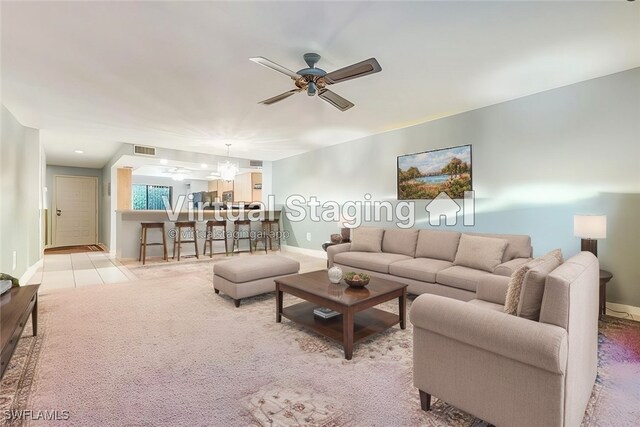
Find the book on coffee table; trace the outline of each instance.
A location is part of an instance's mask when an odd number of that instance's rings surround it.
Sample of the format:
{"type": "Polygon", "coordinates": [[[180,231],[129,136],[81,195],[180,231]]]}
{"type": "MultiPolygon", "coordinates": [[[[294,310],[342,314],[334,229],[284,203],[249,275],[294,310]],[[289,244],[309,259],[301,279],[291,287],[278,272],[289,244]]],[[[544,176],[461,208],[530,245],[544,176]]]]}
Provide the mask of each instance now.
{"type": "Polygon", "coordinates": [[[335,311],[328,308],[320,307],[318,307],[314,309],[314,315],[315,315],[322,318],[327,319],[334,317],[340,314],[340,313],[335,311]]]}

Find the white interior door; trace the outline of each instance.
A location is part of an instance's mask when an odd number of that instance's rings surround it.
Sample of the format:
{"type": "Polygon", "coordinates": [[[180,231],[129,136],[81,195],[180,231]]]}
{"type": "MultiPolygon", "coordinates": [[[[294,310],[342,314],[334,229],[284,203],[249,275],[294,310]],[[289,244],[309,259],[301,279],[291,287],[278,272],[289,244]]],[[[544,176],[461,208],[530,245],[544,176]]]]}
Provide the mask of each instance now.
{"type": "Polygon", "coordinates": [[[55,202],[52,214],[54,219],[54,246],[65,246],[97,244],[97,177],[55,176],[55,202]]]}

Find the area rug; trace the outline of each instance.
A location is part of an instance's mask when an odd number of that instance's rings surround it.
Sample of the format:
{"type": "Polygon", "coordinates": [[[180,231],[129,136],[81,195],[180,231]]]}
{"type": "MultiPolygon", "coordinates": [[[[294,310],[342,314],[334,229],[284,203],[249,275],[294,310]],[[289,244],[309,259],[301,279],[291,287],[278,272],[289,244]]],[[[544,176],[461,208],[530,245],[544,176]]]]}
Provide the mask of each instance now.
{"type": "MultiPolygon", "coordinates": [[[[346,362],[340,347],[285,320],[276,324],[274,295],[249,298],[237,309],[229,298],[214,293],[208,278],[193,273],[163,278],[155,277],[130,283],[55,292],[40,296],[41,316],[38,339],[22,338],[11,368],[14,372],[2,381],[0,414],[9,409],[68,411],[68,421],[25,420],[24,425],[107,426],[135,425],[208,426],[216,425],[291,426],[298,425],[321,426],[483,426],[487,424],[438,400],[429,414],[420,411],[417,391],[412,385],[412,330],[396,327],[355,346],[353,360],[346,362]]],[[[609,318],[601,324],[599,376],[583,424],[587,426],[616,426],[635,425],[640,407],[640,393],[637,379],[640,374],[640,323],[609,318]]],[[[389,303],[383,308],[395,312],[397,305],[389,303]]],[[[296,301],[286,296],[285,305],[296,301]]],[[[6,425],[18,425],[3,419],[6,425]]]]}

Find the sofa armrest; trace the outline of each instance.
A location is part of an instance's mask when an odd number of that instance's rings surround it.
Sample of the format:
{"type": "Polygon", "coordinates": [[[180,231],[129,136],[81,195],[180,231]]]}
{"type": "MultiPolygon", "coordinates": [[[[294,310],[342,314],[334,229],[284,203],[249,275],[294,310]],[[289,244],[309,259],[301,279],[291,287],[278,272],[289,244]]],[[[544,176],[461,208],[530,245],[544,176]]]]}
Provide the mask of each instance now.
{"type": "Polygon", "coordinates": [[[517,268],[526,263],[532,260],[532,258],[515,258],[508,261],[498,265],[493,271],[493,274],[509,277],[514,273],[517,268]]]}
{"type": "Polygon", "coordinates": [[[477,299],[501,305],[505,304],[507,290],[511,278],[493,274],[491,275],[482,276],[479,281],[476,291],[476,299],[477,299]]]}
{"type": "Polygon", "coordinates": [[[327,248],[328,266],[330,269],[333,265],[334,256],[340,253],[350,251],[351,243],[341,243],[343,244],[332,245],[327,248]]]}
{"type": "Polygon", "coordinates": [[[410,313],[410,319],[415,328],[421,328],[480,349],[554,373],[564,374],[566,369],[568,345],[567,332],[563,328],[481,308],[461,301],[435,295],[423,294],[413,301],[410,313]]]}

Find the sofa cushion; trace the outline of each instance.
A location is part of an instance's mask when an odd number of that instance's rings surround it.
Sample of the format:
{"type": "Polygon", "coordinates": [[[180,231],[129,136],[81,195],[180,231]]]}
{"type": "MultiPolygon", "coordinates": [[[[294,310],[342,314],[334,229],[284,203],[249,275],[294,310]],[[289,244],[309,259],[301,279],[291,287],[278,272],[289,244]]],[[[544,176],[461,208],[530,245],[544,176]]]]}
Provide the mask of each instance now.
{"type": "Polygon", "coordinates": [[[416,243],[418,238],[418,229],[385,229],[382,244],[382,252],[401,254],[413,257],[415,256],[416,243]]]}
{"type": "Polygon", "coordinates": [[[479,233],[467,233],[476,236],[496,238],[507,240],[508,244],[503,256],[502,263],[516,258],[531,258],[532,256],[531,240],[530,236],[526,235],[497,234],[479,233]]]}
{"type": "Polygon", "coordinates": [[[475,299],[467,302],[469,304],[477,306],[483,308],[491,310],[498,311],[502,312],[503,308],[503,305],[494,303],[479,299],[475,299]]]}
{"type": "Polygon", "coordinates": [[[234,283],[242,283],[265,278],[297,273],[299,269],[300,263],[291,259],[277,255],[266,255],[247,258],[237,258],[233,260],[219,262],[214,265],[214,274],[222,277],[234,283]]]}
{"type": "Polygon", "coordinates": [[[560,249],[556,249],[543,256],[532,261],[527,264],[528,270],[523,279],[517,311],[517,316],[537,321],[539,318],[544,291],[545,282],[548,275],[554,270],[561,265],[563,261],[562,254],[560,249]]]}
{"type": "Polygon", "coordinates": [[[510,279],[509,277],[502,276],[494,274],[490,274],[482,277],[479,282],[476,292],[476,299],[485,301],[501,305],[504,308],[506,296],[510,279]]]}
{"type": "Polygon", "coordinates": [[[398,261],[413,259],[405,255],[388,253],[360,252],[355,252],[351,251],[339,253],[334,256],[334,263],[350,267],[359,268],[382,273],[389,273],[389,265],[398,261]]]}
{"type": "Polygon", "coordinates": [[[491,273],[502,261],[502,258],[508,242],[504,239],[500,239],[487,237],[462,234],[454,262],[454,265],[458,265],[483,270],[491,273]]]}
{"type": "Polygon", "coordinates": [[[531,261],[531,258],[514,258],[514,259],[504,262],[500,264],[494,269],[493,273],[499,275],[508,277],[512,276],[515,271],[521,266],[531,261]]]}
{"type": "Polygon", "coordinates": [[[475,292],[482,277],[492,274],[485,271],[475,269],[462,266],[457,266],[453,266],[440,271],[436,275],[436,279],[437,283],[470,291],[475,292]]]}
{"type": "Polygon", "coordinates": [[[415,257],[436,259],[449,261],[453,262],[455,258],[461,233],[450,231],[444,231],[421,229],[419,233],[416,250],[415,257]]]}
{"type": "Polygon", "coordinates": [[[368,227],[359,227],[351,230],[351,251],[360,252],[381,252],[382,248],[382,242],[384,231],[382,228],[368,227]]]}
{"type": "Polygon", "coordinates": [[[407,260],[399,261],[392,263],[389,267],[389,273],[393,275],[431,283],[436,283],[436,273],[453,265],[448,261],[425,258],[416,258],[407,260]]]}

